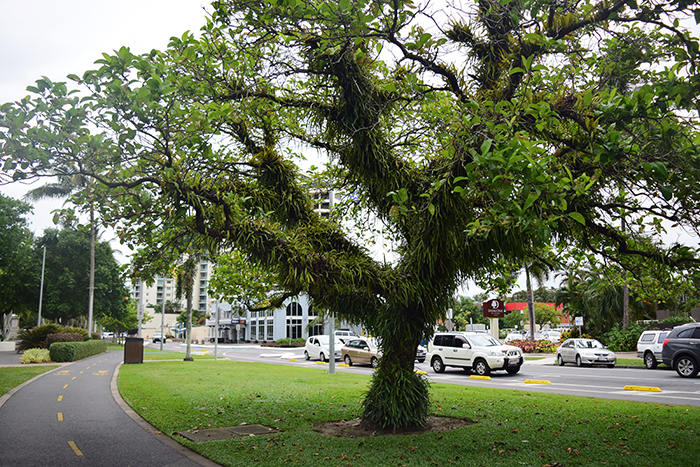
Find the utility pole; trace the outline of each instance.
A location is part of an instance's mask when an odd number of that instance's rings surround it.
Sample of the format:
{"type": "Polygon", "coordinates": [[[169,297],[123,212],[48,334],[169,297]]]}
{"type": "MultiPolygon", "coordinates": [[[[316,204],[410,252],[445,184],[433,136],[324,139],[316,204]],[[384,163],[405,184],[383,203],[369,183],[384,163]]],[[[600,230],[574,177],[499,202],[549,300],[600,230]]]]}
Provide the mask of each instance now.
{"type": "Polygon", "coordinates": [[[40,293],[38,310],[38,314],[37,327],[41,325],[41,316],[43,297],[44,274],[45,270],[46,247],[44,244],[43,249],[43,255],[41,275],[40,288],[40,293]]]}

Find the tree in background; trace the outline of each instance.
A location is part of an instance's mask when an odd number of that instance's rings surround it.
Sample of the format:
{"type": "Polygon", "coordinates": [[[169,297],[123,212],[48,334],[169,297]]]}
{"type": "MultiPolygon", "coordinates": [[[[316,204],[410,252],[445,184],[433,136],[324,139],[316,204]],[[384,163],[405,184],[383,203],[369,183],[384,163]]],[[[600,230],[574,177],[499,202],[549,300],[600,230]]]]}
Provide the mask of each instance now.
{"type": "MultiPolygon", "coordinates": [[[[26,199],[36,201],[47,198],[68,198],[74,193],[78,192],[90,200],[92,184],[89,177],[83,174],[76,173],[70,174],[58,174],[56,175],[57,181],[48,183],[44,185],[28,191],[25,196],[26,199]]],[[[88,331],[93,333],[93,318],[95,283],[95,243],[96,239],[95,210],[91,202],[89,204],[89,218],[90,240],[89,250],[90,254],[90,264],[88,298],[88,331]]]]}
{"type": "Polygon", "coordinates": [[[210,251],[220,248],[238,249],[277,278],[276,297],[307,293],[314,307],[364,325],[383,341],[384,356],[363,402],[362,419],[383,429],[425,424],[429,408],[428,382],[414,371],[415,348],[444,317],[456,289],[467,279],[497,273],[497,263],[525,265],[551,244],[578,246],[611,262],[629,256],[689,272],[700,262],[692,247],[637,242],[639,226],[648,226],[658,238],[665,219],[696,230],[700,222],[699,202],[700,159],[697,148],[697,40],[677,23],[678,16],[694,14],[688,3],[614,2],[552,3],[483,1],[431,10],[407,1],[328,2],[231,0],[218,2],[199,39],[188,33],[172,39],[167,50],[136,56],[124,48],[100,58],[99,69],[69,77],[85,86],[91,97],[82,100],[63,84],[40,79],[29,98],[0,107],[0,158],[15,179],[43,176],[50,170],[79,170],[98,179],[101,219],[114,224],[125,242],[168,256],[175,237],[197,235],[210,251]],[[395,249],[380,261],[348,227],[317,215],[296,148],[314,149],[326,155],[328,188],[345,192],[372,215],[395,249]],[[621,216],[634,228],[619,229],[621,216]]]}
{"type": "Polygon", "coordinates": [[[455,325],[455,329],[464,330],[470,324],[482,324],[486,325],[490,322],[488,319],[483,317],[483,312],[481,306],[475,304],[475,300],[469,297],[460,296],[452,303],[453,313],[453,321],[455,325]]]}
{"type": "MultiPolygon", "coordinates": [[[[35,247],[38,257],[42,247],[47,248],[42,315],[42,319],[56,321],[66,325],[70,322],[79,322],[83,327],[87,327],[87,300],[90,272],[90,235],[87,231],[69,228],[59,229],[46,229],[41,237],[36,240],[35,247]]],[[[119,266],[113,255],[113,251],[108,242],[97,242],[95,250],[97,267],[95,271],[96,283],[95,296],[95,317],[110,316],[116,319],[123,319],[127,313],[125,297],[129,295],[121,276],[119,266]]]]}
{"type": "Polygon", "coordinates": [[[28,222],[24,216],[31,211],[31,207],[23,202],[0,194],[0,251],[0,315],[9,317],[13,313],[19,316],[24,327],[31,323],[36,324],[36,309],[38,302],[39,280],[41,264],[41,257],[37,259],[32,250],[32,235],[28,228],[28,222]],[[35,315],[30,316],[33,310],[35,315]]]}

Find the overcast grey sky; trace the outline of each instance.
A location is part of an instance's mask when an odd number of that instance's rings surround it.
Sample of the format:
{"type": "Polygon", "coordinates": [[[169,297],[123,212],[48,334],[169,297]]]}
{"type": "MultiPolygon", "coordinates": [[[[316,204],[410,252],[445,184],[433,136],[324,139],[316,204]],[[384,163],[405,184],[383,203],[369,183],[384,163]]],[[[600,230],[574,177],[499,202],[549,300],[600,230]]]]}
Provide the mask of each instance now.
{"type": "MultiPolygon", "coordinates": [[[[27,95],[26,87],[44,75],[53,81],[65,81],[68,74],[82,75],[85,70],[92,68],[103,52],[110,52],[126,45],[136,54],[166,47],[170,37],[177,36],[188,30],[195,32],[205,23],[205,10],[211,2],[203,0],[0,0],[0,104],[18,100],[27,95]]],[[[35,204],[34,214],[30,219],[35,234],[40,235],[44,228],[53,226],[50,212],[63,204],[59,201],[41,201],[35,204]]],[[[0,187],[0,193],[20,199],[30,187],[15,184],[0,187]]]]}

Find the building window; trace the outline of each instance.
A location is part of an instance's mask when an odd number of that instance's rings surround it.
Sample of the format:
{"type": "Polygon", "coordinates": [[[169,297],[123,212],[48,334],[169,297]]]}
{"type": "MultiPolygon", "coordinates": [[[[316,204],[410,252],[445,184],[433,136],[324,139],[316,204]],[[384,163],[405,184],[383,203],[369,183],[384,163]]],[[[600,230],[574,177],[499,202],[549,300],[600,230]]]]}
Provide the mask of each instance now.
{"type": "Polygon", "coordinates": [[[287,306],[286,311],[286,315],[289,316],[302,316],[303,314],[303,308],[296,302],[292,302],[287,306]]]}
{"type": "Polygon", "coordinates": [[[207,271],[207,264],[205,263],[203,264],[201,264],[201,271],[207,271]]]}

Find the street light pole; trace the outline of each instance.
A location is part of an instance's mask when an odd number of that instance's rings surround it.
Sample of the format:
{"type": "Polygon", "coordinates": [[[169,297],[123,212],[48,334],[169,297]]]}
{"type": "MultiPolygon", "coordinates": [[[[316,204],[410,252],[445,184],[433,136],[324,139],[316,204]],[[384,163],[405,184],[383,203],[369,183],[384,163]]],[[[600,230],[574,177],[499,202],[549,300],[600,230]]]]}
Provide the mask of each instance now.
{"type": "Polygon", "coordinates": [[[162,304],[161,321],[161,330],[160,347],[161,352],[163,349],[163,342],[165,338],[164,329],[164,321],[165,299],[165,286],[163,286],[163,300],[162,304]]]}
{"type": "Polygon", "coordinates": [[[38,314],[37,327],[41,325],[41,316],[43,297],[44,273],[45,269],[46,247],[44,244],[43,249],[43,255],[41,275],[40,288],[40,293],[38,310],[38,314]]]}

